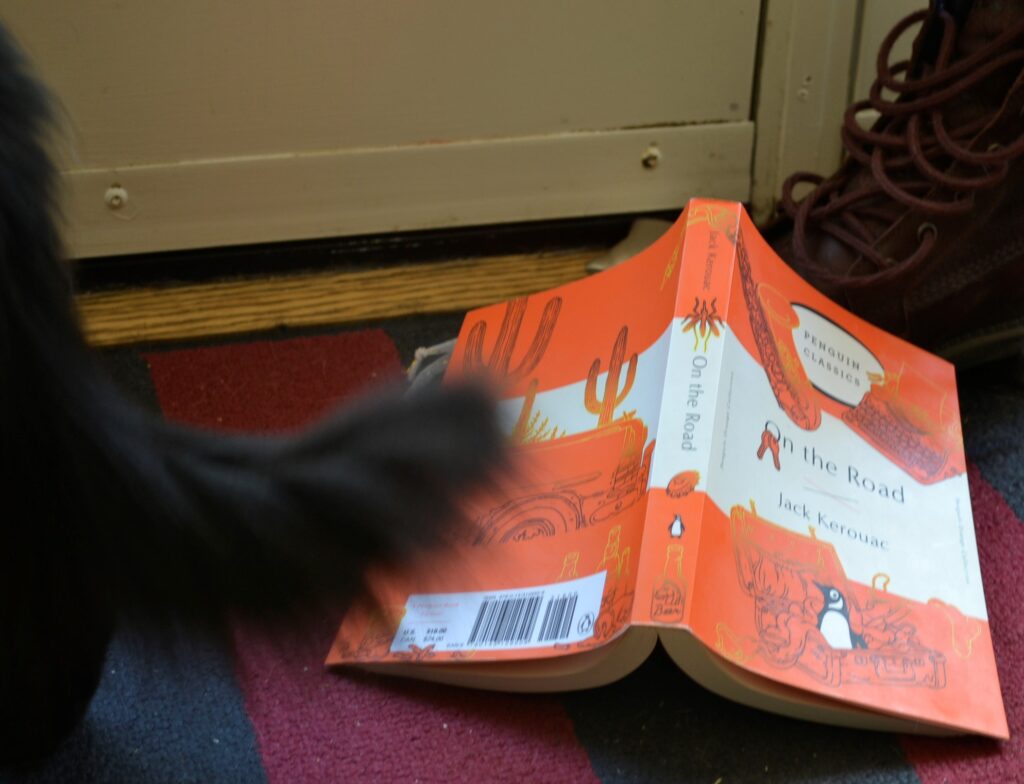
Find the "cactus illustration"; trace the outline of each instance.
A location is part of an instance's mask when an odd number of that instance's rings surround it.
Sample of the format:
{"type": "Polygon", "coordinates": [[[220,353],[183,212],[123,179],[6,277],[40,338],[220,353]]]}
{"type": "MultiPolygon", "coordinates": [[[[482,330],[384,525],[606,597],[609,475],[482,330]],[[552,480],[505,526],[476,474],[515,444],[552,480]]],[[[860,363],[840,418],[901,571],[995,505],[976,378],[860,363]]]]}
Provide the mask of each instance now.
{"type": "Polygon", "coordinates": [[[516,384],[531,374],[542,358],[551,340],[562,302],[561,297],[554,297],[547,302],[532,341],[518,365],[513,369],[509,369],[527,307],[528,297],[520,297],[507,303],[506,310],[492,351],[487,361],[484,361],[483,350],[487,326],[486,322],[480,320],[471,328],[467,341],[464,360],[464,369],[471,373],[487,370],[494,379],[509,385],[516,384]]]}
{"type": "Polygon", "coordinates": [[[604,395],[602,399],[597,398],[597,381],[600,373],[601,359],[595,359],[589,370],[585,390],[585,406],[590,413],[598,415],[598,427],[604,426],[612,422],[615,410],[624,400],[632,388],[635,379],[638,357],[635,352],[630,356],[625,380],[620,389],[620,375],[626,350],[628,327],[624,325],[619,332],[613,347],[605,384],[604,395]]]}
{"type": "Polygon", "coordinates": [[[512,439],[517,442],[522,443],[526,441],[531,422],[534,404],[539,383],[537,379],[532,379],[527,390],[517,422],[512,432],[512,439]]]}
{"type": "Polygon", "coordinates": [[[552,424],[549,419],[539,411],[534,412],[533,407],[536,397],[539,380],[533,379],[529,386],[516,424],[510,437],[514,443],[524,444],[559,438],[565,435],[565,431],[552,424]]]}
{"type": "MultiPolygon", "coordinates": [[[[483,346],[486,335],[487,322],[480,321],[473,325],[468,336],[464,359],[464,368],[467,373],[481,372],[485,369],[492,378],[500,383],[510,386],[520,382],[535,370],[550,343],[563,300],[556,296],[547,302],[532,341],[517,367],[510,369],[513,354],[527,307],[528,297],[521,297],[508,302],[495,344],[487,362],[483,359],[483,346]]],[[[512,434],[513,441],[522,443],[530,440],[531,428],[535,428],[540,423],[531,419],[539,381],[535,377],[529,385],[517,423],[512,434]]]]}

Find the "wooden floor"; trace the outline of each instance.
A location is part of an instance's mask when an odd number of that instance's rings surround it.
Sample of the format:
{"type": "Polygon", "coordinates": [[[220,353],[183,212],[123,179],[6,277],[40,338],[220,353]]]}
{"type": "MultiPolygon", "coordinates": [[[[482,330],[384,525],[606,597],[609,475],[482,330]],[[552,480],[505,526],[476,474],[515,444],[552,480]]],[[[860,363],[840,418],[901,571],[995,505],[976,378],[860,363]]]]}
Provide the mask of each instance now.
{"type": "Polygon", "coordinates": [[[78,300],[86,334],[95,346],[112,346],[243,333],[274,328],[339,324],[409,315],[459,311],[554,287],[584,276],[586,264],[601,252],[591,249],[399,265],[377,270],[286,275],[220,282],[119,290],[81,294],[78,300]]]}

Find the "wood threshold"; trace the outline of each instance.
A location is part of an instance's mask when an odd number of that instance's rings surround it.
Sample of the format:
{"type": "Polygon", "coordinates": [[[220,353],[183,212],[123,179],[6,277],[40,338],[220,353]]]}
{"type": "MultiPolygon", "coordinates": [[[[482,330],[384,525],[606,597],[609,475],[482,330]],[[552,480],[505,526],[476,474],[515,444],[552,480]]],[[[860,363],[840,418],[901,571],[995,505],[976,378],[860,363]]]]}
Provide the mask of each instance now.
{"type": "Polygon", "coordinates": [[[403,265],[368,271],[324,272],[194,284],[163,286],[80,294],[77,299],[86,336],[92,345],[103,347],[230,335],[286,327],[326,326],[420,314],[457,312],[554,287],[586,276],[585,265],[601,252],[591,249],[515,255],[403,265]]]}

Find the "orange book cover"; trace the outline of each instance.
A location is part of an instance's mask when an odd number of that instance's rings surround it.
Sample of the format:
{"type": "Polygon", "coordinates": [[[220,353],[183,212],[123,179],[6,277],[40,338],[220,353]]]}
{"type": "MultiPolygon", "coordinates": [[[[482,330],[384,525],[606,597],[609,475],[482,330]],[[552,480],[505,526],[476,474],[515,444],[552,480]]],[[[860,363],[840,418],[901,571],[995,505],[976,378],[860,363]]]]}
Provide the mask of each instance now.
{"type": "Polygon", "coordinates": [[[326,663],[400,669],[403,675],[459,673],[458,667],[512,667],[597,651],[639,629],[655,630],[671,653],[670,634],[687,633],[731,673],[743,672],[820,700],[942,729],[1007,737],[974,535],[953,366],[850,315],[802,281],[769,249],[740,204],[694,199],[668,232],[643,253],[596,276],[468,313],[449,366],[449,375],[484,371],[497,381],[517,470],[498,493],[471,501],[474,529],[449,549],[406,573],[377,576],[373,604],[353,608],[344,619],[326,663]]]}

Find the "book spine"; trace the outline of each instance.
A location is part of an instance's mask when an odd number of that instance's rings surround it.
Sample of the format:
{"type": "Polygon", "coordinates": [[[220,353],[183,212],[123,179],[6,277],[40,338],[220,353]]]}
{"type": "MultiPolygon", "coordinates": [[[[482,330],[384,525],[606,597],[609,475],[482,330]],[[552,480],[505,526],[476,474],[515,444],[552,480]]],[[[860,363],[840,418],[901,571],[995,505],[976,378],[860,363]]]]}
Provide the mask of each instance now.
{"type": "Polygon", "coordinates": [[[666,375],[651,465],[648,504],[633,620],[644,625],[680,626],[686,624],[687,594],[692,581],[715,436],[719,394],[727,326],[726,318],[732,293],[735,250],[741,208],[736,204],[695,200],[688,205],[686,226],[678,257],[677,297],[669,344],[666,375]]]}

